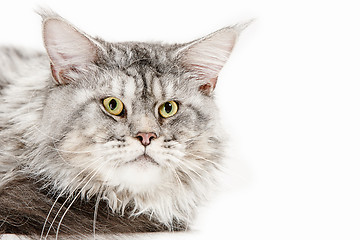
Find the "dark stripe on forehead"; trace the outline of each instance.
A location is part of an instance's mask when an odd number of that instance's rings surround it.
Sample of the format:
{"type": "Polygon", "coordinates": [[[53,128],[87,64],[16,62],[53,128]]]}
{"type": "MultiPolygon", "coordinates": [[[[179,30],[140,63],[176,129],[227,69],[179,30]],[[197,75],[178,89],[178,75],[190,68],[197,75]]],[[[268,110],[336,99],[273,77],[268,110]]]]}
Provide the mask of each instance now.
{"type": "Polygon", "coordinates": [[[125,88],[126,84],[128,81],[128,77],[129,79],[128,75],[126,78],[122,79],[119,80],[119,86],[121,93],[120,91],[120,96],[118,97],[124,98],[126,89],[125,88]]]}
{"type": "Polygon", "coordinates": [[[141,77],[142,83],[143,81],[142,97],[144,99],[146,99],[148,94],[148,89],[147,89],[148,87],[145,70],[144,68],[143,70],[139,72],[139,73],[141,77]]]}
{"type": "Polygon", "coordinates": [[[155,75],[153,71],[149,66],[145,65],[140,68],[139,70],[139,77],[142,84],[141,94],[141,98],[142,98],[145,100],[149,99],[150,97],[154,97],[153,87],[154,85],[154,80],[156,73],[155,75]]]}

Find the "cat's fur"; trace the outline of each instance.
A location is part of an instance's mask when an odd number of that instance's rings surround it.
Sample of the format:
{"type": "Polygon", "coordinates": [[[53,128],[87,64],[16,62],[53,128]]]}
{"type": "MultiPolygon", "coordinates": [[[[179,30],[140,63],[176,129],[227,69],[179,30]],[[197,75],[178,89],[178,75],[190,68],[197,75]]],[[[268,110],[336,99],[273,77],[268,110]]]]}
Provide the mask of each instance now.
{"type": "Polygon", "coordinates": [[[238,35],[245,25],[228,27],[190,43],[180,44],[143,43],[139,42],[111,43],[88,36],[54,13],[43,13],[43,28],[44,42],[48,55],[14,48],[0,48],[0,229],[0,233],[12,233],[38,236],[79,234],[137,232],[187,229],[197,207],[212,189],[221,161],[223,150],[223,140],[213,93],[218,74],[232,51],[238,35]],[[101,99],[114,96],[122,100],[126,111],[123,117],[112,116],[103,109],[101,99]],[[158,109],[161,104],[172,99],[179,104],[178,114],[166,119],[159,116],[158,109]],[[137,132],[154,132],[157,136],[146,149],[136,137],[137,132]],[[157,162],[130,162],[145,152],[157,162]]]}

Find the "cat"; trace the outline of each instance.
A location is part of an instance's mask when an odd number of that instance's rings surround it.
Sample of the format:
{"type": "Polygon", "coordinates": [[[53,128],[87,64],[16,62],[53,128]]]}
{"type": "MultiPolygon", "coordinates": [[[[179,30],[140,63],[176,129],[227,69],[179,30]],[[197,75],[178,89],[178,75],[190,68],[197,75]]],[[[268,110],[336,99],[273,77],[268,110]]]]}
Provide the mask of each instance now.
{"type": "Polygon", "coordinates": [[[11,47],[0,47],[0,234],[15,234],[42,239],[61,236],[86,236],[90,234],[108,234],[163,231],[180,231],[188,229],[198,207],[206,198],[216,181],[217,172],[221,169],[224,146],[223,132],[220,125],[217,106],[214,100],[214,91],[219,73],[229,57],[240,33],[248,24],[229,26],[189,43],[175,44],[137,42],[110,43],[86,34],[52,11],[41,12],[44,47],[48,54],[11,47]]]}

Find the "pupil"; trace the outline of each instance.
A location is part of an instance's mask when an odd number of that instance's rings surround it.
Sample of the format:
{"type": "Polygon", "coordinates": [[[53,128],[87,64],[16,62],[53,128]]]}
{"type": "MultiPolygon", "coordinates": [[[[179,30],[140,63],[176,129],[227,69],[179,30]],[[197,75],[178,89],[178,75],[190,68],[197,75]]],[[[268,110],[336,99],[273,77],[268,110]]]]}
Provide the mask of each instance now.
{"type": "Polygon", "coordinates": [[[172,104],[170,102],[166,102],[164,108],[167,113],[170,113],[172,110],[172,104]]]}
{"type": "Polygon", "coordinates": [[[112,99],[109,103],[109,108],[112,110],[116,109],[117,105],[117,103],[115,99],[112,99]]]}

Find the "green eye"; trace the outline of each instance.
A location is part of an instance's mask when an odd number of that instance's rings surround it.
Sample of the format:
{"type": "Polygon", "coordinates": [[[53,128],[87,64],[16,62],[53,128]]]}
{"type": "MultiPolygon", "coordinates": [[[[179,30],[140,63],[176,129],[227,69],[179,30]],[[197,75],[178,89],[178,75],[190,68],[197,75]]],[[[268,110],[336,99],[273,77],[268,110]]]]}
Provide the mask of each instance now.
{"type": "Polygon", "coordinates": [[[123,111],[124,107],[123,108],[123,103],[118,99],[114,97],[108,97],[103,100],[103,104],[105,108],[106,111],[113,115],[117,115],[116,116],[120,115],[123,111]]]}
{"type": "Polygon", "coordinates": [[[162,117],[167,118],[168,118],[175,115],[176,114],[178,110],[178,106],[176,102],[172,101],[170,101],[163,103],[159,108],[159,113],[162,117]]]}

